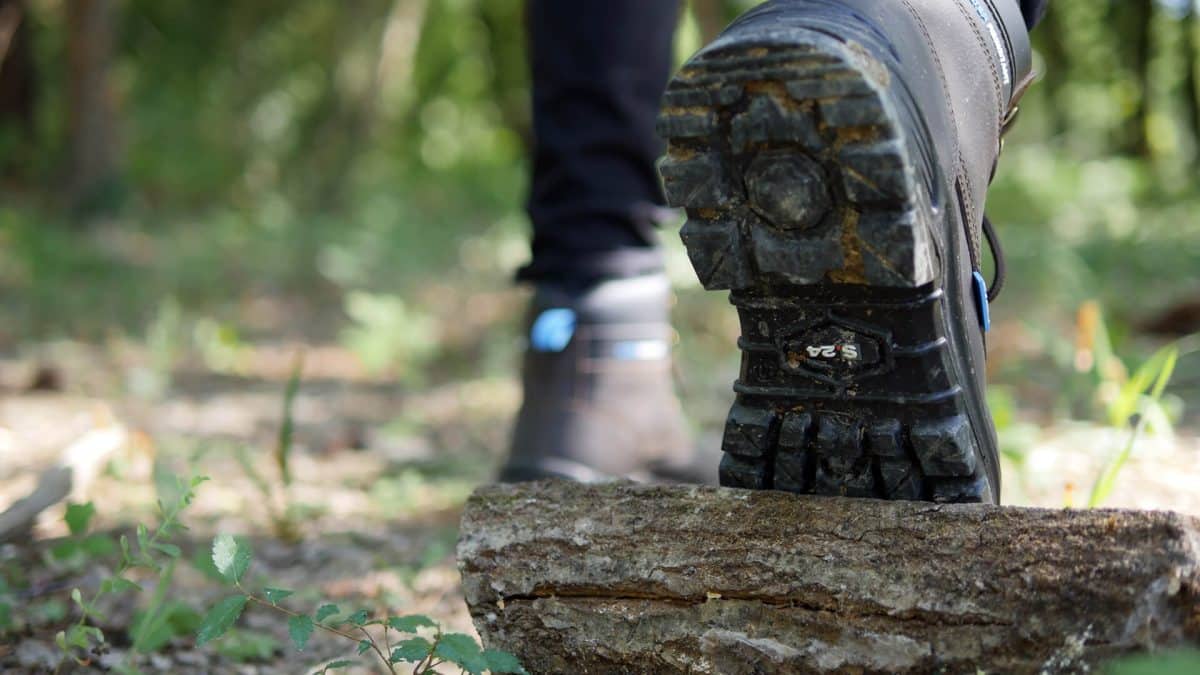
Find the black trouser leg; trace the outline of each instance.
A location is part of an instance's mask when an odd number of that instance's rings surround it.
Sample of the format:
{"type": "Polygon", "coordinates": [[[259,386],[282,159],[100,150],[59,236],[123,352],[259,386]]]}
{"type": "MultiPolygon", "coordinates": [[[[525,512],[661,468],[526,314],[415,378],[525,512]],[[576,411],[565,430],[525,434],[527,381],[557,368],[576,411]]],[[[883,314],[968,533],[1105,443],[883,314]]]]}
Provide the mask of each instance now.
{"type": "Polygon", "coordinates": [[[519,273],[520,279],[582,284],[604,278],[634,276],[662,269],[655,228],[663,203],[655,163],[663,149],[654,129],[660,99],[672,66],[672,35],[678,19],[679,0],[531,0],[527,6],[533,83],[533,120],[536,144],[528,209],[533,227],[532,262],[519,273]]]}
{"type": "Polygon", "coordinates": [[[1028,27],[1032,29],[1041,19],[1044,16],[1049,0],[1020,0],[1022,12],[1025,17],[1028,27]]]}
{"type": "MultiPolygon", "coordinates": [[[[663,150],[654,128],[660,98],[671,70],[671,40],[679,9],[679,0],[530,0],[527,6],[533,88],[534,157],[528,211],[533,227],[532,262],[518,273],[520,279],[581,286],[600,279],[626,277],[658,271],[662,264],[654,225],[663,202],[654,163],[663,150]]],[[[1019,0],[1028,24],[1033,25],[1042,17],[1048,0],[1019,0]]]]}

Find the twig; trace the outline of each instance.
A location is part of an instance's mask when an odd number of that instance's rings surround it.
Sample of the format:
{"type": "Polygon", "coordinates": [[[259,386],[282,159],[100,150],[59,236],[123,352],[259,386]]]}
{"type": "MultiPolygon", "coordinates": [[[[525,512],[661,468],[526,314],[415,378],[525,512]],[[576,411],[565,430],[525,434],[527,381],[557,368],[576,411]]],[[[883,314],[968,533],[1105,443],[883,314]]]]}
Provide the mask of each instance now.
{"type": "Polygon", "coordinates": [[[389,655],[385,655],[379,648],[373,637],[370,634],[364,626],[359,626],[359,630],[366,636],[368,641],[372,648],[379,656],[391,673],[395,674],[395,670],[390,661],[389,655]]]}
{"type": "MultiPolygon", "coordinates": [[[[246,591],[238,582],[235,586],[251,601],[261,606],[273,609],[292,617],[307,616],[270,602],[246,591]]],[[[356,636],[320,622],[313,622],[314,626],[333,634],[352,641],[356,644],[360,643],[360,639],[356,636]]],[[[359,630],[365,634],[372,648],[381,659],[389,670],[394,675],[396,672],[389,660],[380,650],[370,633],[360,626],[359,630]]]]}

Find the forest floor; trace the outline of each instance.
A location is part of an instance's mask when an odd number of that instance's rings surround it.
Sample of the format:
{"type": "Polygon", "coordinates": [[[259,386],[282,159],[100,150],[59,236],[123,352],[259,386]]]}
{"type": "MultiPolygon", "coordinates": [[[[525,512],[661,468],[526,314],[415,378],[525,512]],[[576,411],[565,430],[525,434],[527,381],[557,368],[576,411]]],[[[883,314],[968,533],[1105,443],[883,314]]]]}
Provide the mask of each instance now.
{"type": "MultiPolygon", "coordinates": [[[[197,649],[194,638],[197,616],[230,592],[207,563],[214,535],[243,535],[256,551],[247,586],[293,589],[284,606],[309,611],[326,601],[376,614],[428,614],[449,631],[472,632],[453,557],[459,513],[474,486],[489,480],[505,452],[511,419],[520,402],[518,324],[527,295],[507,282],[526,250],[523,229],[510,225],[481,228],[470,237],[424,230],[398,243],[370,243],[370,252],[403,251],[402,265],[381,254],[378,269],[335,246],[324,246],[322,276],[291,263],[274,238],[223,241],[212,228],[101,228],[84,238],[36,226],[35,219],[0,257],[9,288],[0,316],[0,512],[34,489],[41,472],[68,459],[79,468],[72,501],[96,506],[92,531],[135,536],[137,524],[156,524],[156,500],[170,493],[168,476],[206,476],[182,521],[189,529],[176,538],[183,555],[164,597],[173,612],[165,645],[145,656],[131,650],[131,625],[155,594],[154,574],[131,573],[144,590],[116,594],[96,622],[106,635],[107,650],[92,656],[95,668],[170,673],[309,673],[331,660],[354,655],[356,644],[318,631],[302,653],[290,646],[285,616],[253,606],[228,636],[197,649]],[[282,481],[279,450],[286,391],[300,353],[304,364],[291,408],[290,483],[282,481]],[[332,282],[340,265],[368,276],[371,283],[332,282]],[[442,236],[439,255],[422,260],[422,240],[442,236]],[[46,341],[44,334],[77,335],[75,340],[46,341]],[[307,274],[296,288],[287,281],[292,272],[307,274]]],[[[1012,250],[1013,278],[988,339],[990,398],[1004,453],[1005,503],[1055,508],[1086,506],[1097,479],[1130,435],[1106,421],[1104,410],[1165,337],[1139,334],[1131,327],[1160,307],[1141,307],[1140,297],[1185,298],[1191,292],[1189,248],[1164,239],[1134,249],[1119,241],[1090,254],[1112,278],[1103,286],[1069,282],[1047,273],[1077,272],[1081,265],[1042,264],[1053,240],[1037,235],[1012,250]],[[1092,298],[1114,313],[1112,332],[1084,309],[1092,298]],[[1105,352],[1109,331],[1120,338],[1122,361],[1105,352]],[[1178,274],[1149,273],[1169,261],[1178,274]]],[[[15,630],[0,634],[0,672],[52,672],[61,661],[54,635],[76,619],[72,588],[90,597],[117,564],[113,551],[63,558],[54,552],[69,537],[62,504],[43,512],[28,535],[0,547],[0,610],[10,603],[15,630]]],[[[699,290],[679,242],[667,238],[668,267],[678,295],[673,317],[678,333],[676,381],[699,446],[716,449],[738,371],[738,323],[725,298],[699,290]]],[[[1200,366],[1194,337],[1166,394],[1174,434],[1142,435],[1104,506],[1176,510],[1200,515],[1200,366]]]]}
{"type": "MultiPolygon", "coordinates": [[[[520,401],[515,376],[462,376],[417,387],[366,375],[352,354],[336,344],[304,346],[304,375],[293,403],[294,451],[290,454],[291,486],[282,488],[275,450],[282,421],[284,392],[300,344],[250,344],[252,367],[234,375],[213,373],[186,361],[177,366],[155,396],[130,394],[130,378],[146,378],[147,352],[60,342],[30,355],[0,360],[2,454],[0,510],[32,489],[39,471],[60,461],[64,448],[115,429],[126,440],[109,449],[72,498],[96,504],[95,530],[130,533],[134,523],[155,523],[156,475],[208,476],[182,521],[190,528],[179,540],[184,555],[167,597],[199,612],[229,592],[206,571],[211,539],[220,532],[248,536],[256,555],[250,583],[296,590],[295,607],[329,602],[382,614],[423,614],[436,618],[448,630],[474,633],[460,591],[453,553],[460,508],[475,484],[488,480],[505,447],[509,421],[520,401]],[[276,517],[285,506],[293,515],[291,527],[281,526],[276,517]]],[[[98,623],[111,644],[94,661],[101,669],[133,664],[145,672],[200,673],[309,673],[334,658],[354,657],[356,644],[319,632],[303,653],[289,645],[285,618],[263,609],[251,609],[231,635],[201,649],[183,628],[151,656],[131,653],[127,629],[149,591],[116,599],[98,623]]],[[[93,591],[112,562],[105,559],[56,560],[50,552],[67,534],[61,505],[42,514],[29,538],[0,548],[0,566],[19,600],[14,610],[24,623],[16,639],[0,646],[0,671],[51,672],[60,659],[53,637],[71,618],[70,588],[93,591]]],[[[1093,480],[1126,435],[1092,423],[1009,425],[1009,441],[1027,444],[1023,462],[1006,466],[1006,502],[1055,508],[1085,503],[1093,480]]],[[[1122,472],[1108,506],[1173,509],[1200,515],[1200,439],[1180,428],[1172,439],[1145,439],[1122,472]]],[[[692,383],[686,406],[698,411],[699,443],[717,443],[730,366],[692,383]]],[[[371,662],[358,656],[364,673],[371,662]]],[[[154,577],[133,578],[151,585],[154,577]]]]}

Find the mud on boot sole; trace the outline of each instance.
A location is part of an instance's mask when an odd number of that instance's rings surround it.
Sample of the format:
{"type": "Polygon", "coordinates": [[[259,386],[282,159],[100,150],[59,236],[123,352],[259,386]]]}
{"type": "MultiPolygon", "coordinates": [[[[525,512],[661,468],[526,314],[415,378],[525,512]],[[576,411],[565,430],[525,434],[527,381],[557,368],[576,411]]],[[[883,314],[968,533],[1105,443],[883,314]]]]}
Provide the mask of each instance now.
{"type": "Polygon", "coordinates": [[[883,66],[855,47],[816,32],[792,31],[784,44],[722,38],[688,62],[668,86],[658,130],[670,143],[661,171],[669,203],[688,211],[681,235],[702,285],[709,290],[729,290],[742,322],[742,371],[725,431],[720,479],[727,486],[861,497],[958,502],[993,502],[999,485],[993,458],[986,457],[974,432],[947,323],[950,314],[939,277],[928,186],[932,181],[919,143],[911,143],[900,120],[902,101],[883,66]]]}

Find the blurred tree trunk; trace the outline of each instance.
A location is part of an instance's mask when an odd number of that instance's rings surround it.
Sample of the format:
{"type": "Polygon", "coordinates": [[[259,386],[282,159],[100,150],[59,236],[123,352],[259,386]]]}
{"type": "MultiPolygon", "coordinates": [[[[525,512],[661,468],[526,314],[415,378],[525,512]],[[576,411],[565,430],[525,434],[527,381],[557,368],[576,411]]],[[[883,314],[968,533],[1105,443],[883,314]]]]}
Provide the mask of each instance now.
{"type": "Polygon", "coordinates": [[[488,48],[493,66],[490,87],[494,100],[498,103],[505,125],[519,136],[526,149],[531,150],[534,142],[529,109],[529,90],[524,13],[524,3],[519,0],[504,0],[477,4],[476,10],[477,17],[488,29],[488,48]]]}
{"type": "MultiPolygon", "coordinates": [[[[1186,63],[1186,69],[1184,85],[1184,104],[1194,144],[1200,145],[1200,35],[1200,11],[1193,9],[1184,27],[1184,47],[1186,63]]],[[[1194,165],[1200,171],[1200,151],[1194,150],[1192,160],[1194,165]]]]}
{"type": "MultiPolygon", "coordinates": [[[[360,1],[346,4],[342,13],[343,25],[337,30],[344,36],[337,39],[337,44],[348,45],[354,41],[346,36],[356,35],[372,46],[363,48],[367,55],[365,61],[376,65],[369,79],[354,86],[340,84],[336,76],[337,66],[330,68],[325,111],[318,122],[312,145],[329,148],[322,166],[325,178],[316,182],[320,188],[314,191],[314,211],[334,214],[346,208],[350,176],[355,162],[362,154],[371,137],[370,133],[377,111],[383,71],[378,67],[384,49],[383,38],[389,26],[378,26],[379,4],[360,1]]],[[[353,57],[351,50],[347,50],[340,56],[341,60],[353,57]]],[[[315,261],[315,249],[311,254],[315,261]]]]}
{"type": "Polygon", "coordinates": [[[32,130],[35,89],[35,75],[30,50],[28,24],[23,0],[0,0],[0,123],[14,123],[27,133],[32,130]]]}
{"type": "Polygon", "coordinates": [[[1060,93],[1072,66],[1068,53],[1063,44],[1062,35],[1063,28],[1060,13],[1055,11],[1056,4],[1051,2],[1043,22],[1034,33],[1038,46],[1045,54],[1046,69],[1043,82],[1040,86],[1046,91],[1046,107],[1051,127],[1051,135],[1056,136],[1062,134],[1068,126],[1063,107],[1060,103],[1060,93]]]}
{"type": "Polygon", "coordinates": [[[1150,91],[1150,71],[1152,44],[1152,23],[1154,16],[1154,3],[1150,0],[1135,0],[1120,3],[1116,18],[1116,25],[1123,27],[1114,33],[1114,44],[1127,44],[1130,54],[1129,65],[1137,90],[1135,107],[1124,126],[1121,142],[1122,149],[1125,153],[1141,157],[1148,157],[1150,153],[1147,132],[1150,91]]]}
{"type": "Polygon", "coordinates": [[[113,39],[112,0],[68,0],[66,4],[67,20],[68,82],[68,193],[73,208],[93,209],[104,197],[103,192],[112,187],[116,177],[117,156],[114,101],[109,76],[113,39]]]}

